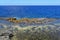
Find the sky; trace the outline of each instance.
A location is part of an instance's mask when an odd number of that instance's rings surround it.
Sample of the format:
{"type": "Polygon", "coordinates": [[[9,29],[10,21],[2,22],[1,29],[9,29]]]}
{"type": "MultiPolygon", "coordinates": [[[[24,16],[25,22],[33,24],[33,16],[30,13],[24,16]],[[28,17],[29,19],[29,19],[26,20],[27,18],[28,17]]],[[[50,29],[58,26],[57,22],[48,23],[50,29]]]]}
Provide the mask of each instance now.
{"type": "Polygon", "coordinates": [[[60,5],[60,0],[0,0],[0,5],[60,5]]]}

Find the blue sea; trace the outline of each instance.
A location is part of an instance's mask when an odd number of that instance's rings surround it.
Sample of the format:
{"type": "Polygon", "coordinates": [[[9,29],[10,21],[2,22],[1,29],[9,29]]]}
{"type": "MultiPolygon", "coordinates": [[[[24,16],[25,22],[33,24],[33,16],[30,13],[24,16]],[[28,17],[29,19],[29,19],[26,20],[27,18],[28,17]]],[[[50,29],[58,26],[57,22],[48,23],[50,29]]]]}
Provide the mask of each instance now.
{"type": "Polygon", "coordinates": [[[0,17],[10,17],[23,18],[60,18],[60,6],[0,6],[0,17]]]}

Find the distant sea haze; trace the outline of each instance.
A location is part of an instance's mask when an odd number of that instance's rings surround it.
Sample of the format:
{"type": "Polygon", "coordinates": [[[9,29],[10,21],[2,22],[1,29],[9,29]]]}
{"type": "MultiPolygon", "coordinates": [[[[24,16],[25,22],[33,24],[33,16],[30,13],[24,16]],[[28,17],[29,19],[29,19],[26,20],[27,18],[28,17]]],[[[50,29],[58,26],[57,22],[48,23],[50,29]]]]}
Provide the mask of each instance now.
{"type": "Polygon", "coordinates": [[[23,18],[60,18],[60,6],[0,6],[0,17],[10,17],[23,18]]]}

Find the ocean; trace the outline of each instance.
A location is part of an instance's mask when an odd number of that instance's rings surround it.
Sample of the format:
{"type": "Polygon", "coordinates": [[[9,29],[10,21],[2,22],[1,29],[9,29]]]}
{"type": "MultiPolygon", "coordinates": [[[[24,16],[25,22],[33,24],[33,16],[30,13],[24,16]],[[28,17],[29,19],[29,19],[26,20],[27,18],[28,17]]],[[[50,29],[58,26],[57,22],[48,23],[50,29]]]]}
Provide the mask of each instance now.
{"type": "Polygon", "coordinates": [[[60,6],[26,6],[28,5],[24,6],[20,5],[22,6],[0,6],[0,17],[10,17],[23,18],[60,18],[60,6]]]}

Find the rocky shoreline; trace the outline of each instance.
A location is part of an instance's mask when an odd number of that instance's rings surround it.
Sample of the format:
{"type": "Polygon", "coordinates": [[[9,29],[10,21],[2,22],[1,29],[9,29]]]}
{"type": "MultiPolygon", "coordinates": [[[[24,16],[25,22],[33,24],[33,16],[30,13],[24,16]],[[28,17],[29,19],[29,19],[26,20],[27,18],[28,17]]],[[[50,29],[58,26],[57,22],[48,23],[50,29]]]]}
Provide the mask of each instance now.
{"type": "MultiPolygon", "coordinates": [[[[15,34],[14,37],[12,38],[12,40],[60,40],[59,37],[60,37],[59,33],[60,33],[60,22],[59,23],[60,19],[56,19],[56,18],[22,18],[22,19],[16,19],[16,18],[2,18],[2,19],[0,19],[0,20],[3,20],[3,21],[5,20],[5,21],[8,21],[8,23],[5,22],[5,23],[3,22],[2,23],[0,22],[0,26],[4,28],[0,29],[0,32],[1,32],[0,34],[2,34],[2,33],[9,33],[12,32],[14,34],[15,34]],[[8,23],[11,23],[8,25],[8,23]],[[57,22],[56,24],[55,22],[57,22]],[[23,28],[22,25],[23,25],[23,28]],[[13,31],[13,32],[12,31],[13,31]],[[59,36],[58,35],[59,35],[59,36]],[[56,37],[55,37],[56,36],[56,37]],[[51,37],[51,38],[50,38],[51,37]],[[54,38],[53,38],[54,37],[54,38]]],[[[3,37],[4,38],[5,36],[0,36],[0,37],[3,37]]],[[[9,40],[9,38],[7,37],[8,39],[5,40],[9,40]]],[[[2,38],[1,40],[3,40],[2,38]]],[[[10,36],[8,35],[8,36],[10,36]]]]}

